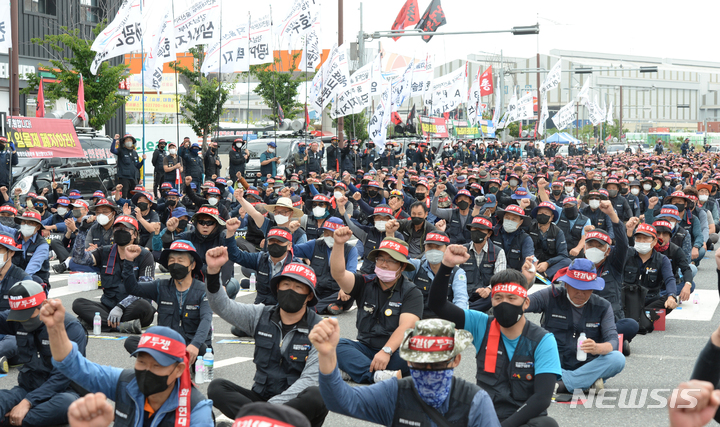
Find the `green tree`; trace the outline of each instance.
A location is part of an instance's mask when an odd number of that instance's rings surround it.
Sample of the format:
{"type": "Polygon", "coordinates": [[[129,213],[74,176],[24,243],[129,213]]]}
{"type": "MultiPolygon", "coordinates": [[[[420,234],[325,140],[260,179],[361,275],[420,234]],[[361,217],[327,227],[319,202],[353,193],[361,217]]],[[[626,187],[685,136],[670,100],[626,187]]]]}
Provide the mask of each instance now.
{"type": "MultiPolygon", "coordinates": [[[[615,121],[613,125],[611,125],[605,124],[605,135],[612,135],[613,137],[617,137],[619,141],[620,139],[621,133],[619,127],[619,122],[615,121]]],[[[627,128],[623,128],[622,130],[622,134],[627,134],[628,130],[627,128]]]]}
{"type": "Polygon", "coordinates": [[[200,71],[205,56],[204,45],[188,49],[194,58],[193,69],[181,65],[177,62],[171,62],[170,67],[177,71],[187,91],[186,95],[180,95],[180,102],[186,122],[190,125],[195,133],[203,136],[203,149],[207,144],[207,136],[216,129],[218,121],[223,112],[223,107],[236,83],[236,79],[220,82],[217,77],[208,78],[200,71]]]}
{"type": "MultiPolygon", "coordinates": [[[[256,65],[250,67],[250,72],[258,81],[258,85],[254,90],[263,100],[270,109],[272,113],[265,117],[279,124],[278,110],[277,107],[279,102],[286,119],[293,119],[303,111],[303,105],[296,101],[299,86],[305,79],[306,73],[294,78],[293,72],[284,72],[276,71],[276,69],[282,69],[282,63],[280,58],[275,58],[273,63],[256,65]]],[[[295,70],[300,53],[297,53],[291,57],[292,62],[289,69],[295,70]]],[[[308,78],[312,79],[313,74],[308,78]]]]}
{"type": "Polygon", "coordinates": [[[520,125],[519,122],[513,122],[509,124],[506,127],[510,136],[517,138],[519,138],[520,125]]]}
{"type": "MultiPolygon", "coordinates": [[[[95,129],[99,129],[106,124],[127,101],[127,97],[117,94],[119,83],[127,77],[129,66],[124,64],[112,66],[106,61],[102,63],[95,76],[91,75],[90,68],[96,53],[90,50],[93,40],[106,25],[105,20],[92,30],[93,39],[88,40],[81,37],[81,32],[79,28],[71,29],[65,26],[59,27],[59,34],[47,35],[42,39],[32,37],[31,42],[42,46],[51,56],[50,62],[54,70],[48,70],[55,74],[56,83],[43,82],[45,100],[54,101],[63,97],[76,104],[80,75],[84,78],[85,108],[89,118],[89,125],[95,129]],[[70,49],[71,55],[66,57],[66,49],[70,49]]],[[[27,95],[37,90],[41,77],[37,74],[25,75],[28,80],[28,87],[20,91],[27,95]]],[[[38,67],[39,71],[47,68],[41,63],[38,67]]]]}
{"type": "MultiPolygon", "coordinates": [[[[359,141],[366,141],[369,137],[367,130],[368,123],[369,121],[366,114],[366,110],[359,113],[344,116],[344,123],[343,128],[344,138],[349,139],[355,138],[359,141]]],[[[333,126],[337,128],[338,119],[333,119],[333,126]]],[[[389,129],[395,128],[394,126],[390,126],[389,129]]]]}

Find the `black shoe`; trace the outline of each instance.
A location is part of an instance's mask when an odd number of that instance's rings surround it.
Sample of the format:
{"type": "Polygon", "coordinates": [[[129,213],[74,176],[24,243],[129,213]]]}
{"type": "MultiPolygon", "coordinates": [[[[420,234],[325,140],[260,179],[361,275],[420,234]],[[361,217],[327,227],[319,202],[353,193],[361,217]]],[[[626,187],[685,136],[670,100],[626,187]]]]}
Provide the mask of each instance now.
{"type": "Polygon", "coordinates": [[[52,268],[54,272],[59,274],[63,273],[68,270],[68,268],[65,264],[64,262],[58,264],[53,266],[52,268]]]}
{"type": "Polygon", "coordinates": [[[249,337],[250,335],[246,332],[240,329],[235,326],[234,325],[231,329],[231,333],[236,336],[239,337],[249,337]]]}
{"type": "Polygon", "coordinates": [[[622,351],[623,355],[627,357],[630,356],[631,352],[629,344],[629,341],[625,340],[623,342],[623,349],[622,351]]]}

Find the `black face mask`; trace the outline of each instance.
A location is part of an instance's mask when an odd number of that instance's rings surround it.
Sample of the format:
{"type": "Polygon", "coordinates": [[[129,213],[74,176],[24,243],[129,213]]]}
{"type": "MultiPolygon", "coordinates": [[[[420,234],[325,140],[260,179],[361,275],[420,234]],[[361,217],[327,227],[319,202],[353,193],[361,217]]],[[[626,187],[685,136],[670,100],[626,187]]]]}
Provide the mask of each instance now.
{"type": "Polygon", "coordinates": [[[135,377],[139,391],[146,397],[166,391],[169,387],[167,383],[170,375],[160,376],[155,374],[148,370],[139,370],[135,369],[135,377]]]}
{"type": "Polygon", "coordinates": [[[678,203],[674,205],[678,208],[678,209],[681,213],[682,212],[685,210],[686,206],[686,204],[682,203],[678,203]]]}
{"type": "Polygon", "coordinates": [[[521,318],[524,311],[522,305],[518,306],[507,302],[503,302],[493,307],[493,315],[494,317],[502,327],[509,328],[515,325],[521,318]]]}
{"type": "Polygon", "coordinates": [[[539,224],[547,224],[550,220],[551,218],[552,217],[546,214],[537,214],[536,218],[539,224]]]}
{"type": "Polygon", "coordinates": [[[188,276],[189,272],[189,267],[183,265],[178,263],[168,264],[168,270],[172,278],[179,281],[184,279],[188,276]]]}
{"type": "Polygon", "coordinates": [[[620,194],[622,195],[626,195],[628,193],[629,189],[627,188],[623,188],[620,190],[620,194]]]}
{"type": "Polygon", "coordinates": [[[576,207],[572,207],[568,208],[564,208],[563,213],[564,213],[566,218],[572,220],[576,219],[578,216],[578,208],[576,207]]]}
{"type": "Polygon", "coordinates": [[[592,185],[593,189],[597,189],[596,190],[601,188],[601,183],[597,182],[594,182],[592,185]]]}
{"type": "Polygon", "coordinates": [[[560,196],[562,194],[562,190],[552,190],[552,194],[555,196],[560,196]]]}
{"type": "Polygon", "coordinates": [[[487,234],[482,231],[478,230],[471,230],[471,239],[473,242],[478,244],[483,242],[487,236],[487,234]]]}
{"type": "Polygon", "coordinates": [[[376,190],[368,190],[368,192],[367,192],[369,197],[374,198],[376,195],[377,197],[378,191],[376,190]]]}
{"type": "Polygon", "coordinates": [[[278,290],[277,297],[278,303],[281,309],[289,313],[296,313],[302,309],[307,298],[307,295],[303,295],[296,292],[290,289],[284,290],[278,290]]]}
{"type": "Polygon", "coordinates": [[[178,224],[178,228],[182,230],[184,230],[187,226],[189,222],[188,220],[180,220],[178,224]]]}
{"type": "Polygon", "coordinates": [[[461,201],[457,203],[458,208],[461,210],[463,210],[468,209],[469,205],[469,202],[465,201],[461,201]]]}
{"type": "Polygon", "coordinates": [[[271,256],[275,258],[279,258],[285,255],[287,251],[287,247],[279,244],[272,244],[268,245],[268,251],[271,256]]]}
{"type": "Polygon", "coordinates": [[[32,332],[36,330],[43,325],[43,323],[40,319],[39,314],[38,316],[32,317],[26,321],[21,323],[21,324],[23,328],[26,332],[32,332]]]}
{"type": "Polygon", "coordinates": [[[412,225],[416,226],[422,224],[425,220],[424,218],[420,217],[412,217],[411,221],[412,223],[412,225]]]}
{"type": "Polygon", "coordinates": [[[113,234],[114,241],[117,245],[121,246],[125,246],[131,243],[132,237],[131,233],[129,231],[123,230],[115,230],[113,234]]]}
{"type": "Polygon", "coordinates": [[[490,186],[492,187],[489,187],[488,191],[493,194],[497,193],[497,192],[499,188],[495,186],[490,186]]]}
{"type": "Polygon", "coordinates": [[[139,202],[138,204],[137,202],[137,207],[140,208],[141,211],[143,211],[147,210],[148,206],[148,203],[144,202],[139,202]]]}
{"type": "Polygon", "coordinates": [[[424,193],[416,193],[416,199],[420,201],[422,201],[426,198],[427,194],[423,192],[424,193]]]}
{"type": "Polygon", "coordinates": [[[173,199],[171,200],[167,200],[167,203],[166,201],[167,206],[174,207],[177,205],[177,200],[173,199]]]}
{"type": "Polygon", "coordinates": [[[609,197],[613,198],[617,196],[618,194],[618,190],[608,190],[609,197]]]}
{"type": "Polygon", "coordinates": [[[81,218],[83,216],[82,211],[78,209],[75,209],[71,212],[73,213],[73,217],[77,219],[81,218]]]}

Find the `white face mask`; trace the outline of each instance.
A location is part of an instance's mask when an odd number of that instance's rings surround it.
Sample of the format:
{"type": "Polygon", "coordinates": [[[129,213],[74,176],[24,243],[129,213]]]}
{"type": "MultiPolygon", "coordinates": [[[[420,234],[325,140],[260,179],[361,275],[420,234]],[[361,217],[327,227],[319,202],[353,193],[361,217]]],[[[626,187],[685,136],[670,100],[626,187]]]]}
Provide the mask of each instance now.
{"type": "Polygon", "coordinates": [[[600,205],[600,201],[598,200],[592,199],[594,200],[590,200],[588,204],[592,209],[598,209],[600,205]]]}
{"type": "Polygon", "coordinates": [[[568,292],[566,290],[566,295],[568,300],[574,307],[579,308],[583,307],[586,304],[584,303],[579,305],[572,301],[570,297],[568,292]]]}
{"type": "Polygon", "coordinates": [[[218,203],[219,199],[218,198],[210,197],[212,198],[208,198],[208,203],[213,206],[214,206],[218,203]]]}
{"type": "Polygon", "coordinates": [[[670,186],[670,182],[668,181],[667,180],[664,184],[665,187],[669,187],[670,186]]]}
{"type": "Polygon", "coordinates": [[[678,172],[678,168],[673,168],[673,170],[672,168],[673,172],[678,172]]]}
{"type": "Polygon", "coordinates": [[[330,236],[326,236],[319,239],[317,240],[323,240],[328,247],[328,248],[332,249],[334,245],[334,237],[330,236]]]}
{"type": "Polygon", "coordinates": [[[604,177],[607,176],[607,172],[602,172],[602,176],[604,177]]]}
{"type": "Polygon", "coordinates": [[[635,179],[635,177],[633,176],[628,176],[628,180],[630,181],[634,181],[635,179]]]}
{"type": "Polygon", "coordinates": [[[630,191],[632,195],[638,195],[640,191],[637,187],[635,187],[630,190],[630,191]]]}
{"type": "Polygon", "coordinates": [[[344,196],[344,193],[337,191],[336,190],[333,194],[335,198],[335,199],[339,199],[340,197],[344,196]]]}
{"type": "Polygon", "coordinates": [[[636,242],[634,246],[635,250],[641,254],[646,254],[652,250],[652,247],[650,242],[646,242],[642,243],[640,242],[636,242]]]}
{"type": "Polygon", "coordinates": [[[515,179],[511,179],[509,182],[510,185],[514,187],[518,185],[519,182],[515,179]]]}
{"type": "Polygon", "coordinates": [[[512,233],[516,231],[519,227],[518,223],[512,220],[508,219],[504,219],[503,222],[503,229],[508,233],[512,233]]]}
{"type": "Polygon", "coordinates": [[[133,147],[133,143],[130,141],[126,142],[125,143],[125,147],[129,149],[131,149],[133,147]]]}
{"type": "Polygon", "coordinates": [[[109,223],[110,219],[108,215],[102,214],[98,215],[97,215],[96,219],[98,223],[102,226],[103,226],[109,223]]]}
{"type": "Polygon", "coordinates": [[[650,184],[643,184],[643,189],[646,191],[650,191],[652,187],[650,184]]]}
{"type": "Polygon", "coordinates": [[[68,213],[68,209],[63,207],[61,207],[57,209],[57,214],[62,217],[63,216],[64,216],[68,213]]]}
{"type": "Polygon", "coordinates": [[[705,202],[708,200],[709,196],[710,195],[699,195],[698,197],[700,201],[704,203],[705,202]]]}
{"type": "Polygon", "coordinates": [[[174,155],[178,154],[177,153],[177,150],[175,149],[169,149],[169,154],[174,155]]]}
{"type": "Polygon", "coordinates": [[[35,233],[36,227],[31,225],[30,225],[25,224],[20,226],[20,230],[22,234],[26,237],[30,237],[31,236],[35,233]]]}
{"type": "Polygon", "coordinates": [[[275,152],[275,149],[273,148],[268,148],[268,152],[273,153],[275,152]]]}
{"type": "Polygon", "coordinates": [[[568,194],[572,194],[574,191],[574,187],[570,186],[565,186],[565,192],[568,194]]]}
{"type": "Polygon", "coordinates": [[[585,257],[589,260],[595,264],[597,264],[603,261],[605,257],[605,251],[602,250],[597,248],[586,248],[585,251],[585,257]]]}
{"type": "Polygon", "coordinates": [[[317,218],[323,217],[324,216],[326,212],[326,208],[318,206],[313,208],[313,215],[317,218]]]}
{"type": "Polygon", "coordinates": [[[429,250],[425,252],[425,257],[430,264],[438,264],[443,261],[442,260],[444,256],[444,252],[440,250],[434,249],[433,250],[429,250]]]}
{"type": "Polygon", "coordinates": [[[674,229],[676,224],[676,221],[668,221],[670,224],[672,229],[674,229]]]}
{"type": "Polygon", "coordinates": [[[235,144],[237,148],[241,148],[243,144],[241,143],[237,143],[235,144]]]}
{"type": "Polygon", "coordinates": [[[274,218],[277,224],[286,224],[289,220],[290,219],[288,216],[282,215],[275,215],[274,218]]]}
{"type": "Polygon", "coordinates": [[[374,224],[376,229],[381,232],[385,232],[386,226],[387,221],[375,221],[375,223],[374,224]]]}

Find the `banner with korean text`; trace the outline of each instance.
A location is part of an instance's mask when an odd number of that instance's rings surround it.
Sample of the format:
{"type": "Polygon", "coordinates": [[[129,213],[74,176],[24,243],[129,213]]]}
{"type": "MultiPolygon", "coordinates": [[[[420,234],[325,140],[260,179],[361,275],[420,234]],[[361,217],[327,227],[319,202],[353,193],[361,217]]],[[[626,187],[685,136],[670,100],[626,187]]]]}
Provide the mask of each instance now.
{"type": "Polygon", "coordinates": [[[84,158],[85,154],[76,133],[75,129],[71,120],[21,117],[11,117],[7,118],[6,124],[8,141],[14,143],[19,158],[52,158],[56,157],[67,158],[84,158]]]}

